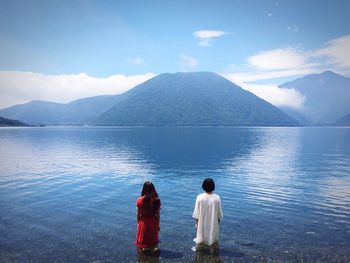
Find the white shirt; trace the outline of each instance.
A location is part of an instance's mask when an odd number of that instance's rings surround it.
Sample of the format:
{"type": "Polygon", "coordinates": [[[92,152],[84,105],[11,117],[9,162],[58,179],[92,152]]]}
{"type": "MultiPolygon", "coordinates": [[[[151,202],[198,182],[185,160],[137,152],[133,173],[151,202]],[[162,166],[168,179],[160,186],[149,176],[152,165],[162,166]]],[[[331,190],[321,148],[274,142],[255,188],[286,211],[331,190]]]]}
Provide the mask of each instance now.
{"type": "Polygon", "coordinates": [[[218,219],[221,219],[223,216],[220,197],[216,194],[212,194],[202,193],[197,196],[195,207],[193,214],[193,218],[198,219],[197,234],[196,238],[194,240],[195,244],[205,243],[203,244],[211,245],[219,240],[219,224],[218,219]]]}

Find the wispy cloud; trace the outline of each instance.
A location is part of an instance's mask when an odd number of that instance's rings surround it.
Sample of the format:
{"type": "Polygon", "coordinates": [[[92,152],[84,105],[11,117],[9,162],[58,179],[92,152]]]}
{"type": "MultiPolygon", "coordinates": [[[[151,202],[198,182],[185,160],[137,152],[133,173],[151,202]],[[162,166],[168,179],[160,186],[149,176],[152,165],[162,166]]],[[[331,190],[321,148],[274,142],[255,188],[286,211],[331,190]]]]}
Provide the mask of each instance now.
{"type": "Polygon", "coordinates": [[[242,82],[244,83],[270,80],[274,80],[291,77],[297,77],[318,72],[320,64],[314,60],[313,52],[308,52],[300,48],[291,47],[281,48],[271,50],[263,51],[247,58],[247,66],[244,68],[239,70],[237,67],[232,70],[231,66],[229,70],[230,71],[222,75],[235,82],[242,82]]]}
{"type": "Polygon", "coordinates": [[[328,63],[334,66],[339,68],[348,70],[350,73],[350,35],[345,36],[334,39],[330,41],[325,44],[325,47],[315,51],[315,56],[320,56],[326,58],[328,63]]]}
{"type": "Polygon", "coordinates": [[[303,75],[311,74],[319,72],[319,70],[314,68],[303,68],[299,69],[292,69],[280,70],[258,71],[247,71],[241,72],[227,73],[223,73],[222,75],[231,80],[235,82],[253,82],[265,80],[274,80],[283,78],[294,77],[305,76],[303,75]]]}
{"type": "Polygon", "coordinates": [[[262,51],[247,58],[247,63],[246,68],[231,70],[231,73],[227,73],[231,79],[235,79],[244,82],[255,82],[261,80],[273,80],[281,78],[296,77],[308,74],[317,73],[326,70],[332,70],[346,75],[350,75],[350,34],[342,37],[331,40],[324,44],[324,47],[312,50],[306,50],[300,47],[288,47],[262,51]]]}
{"type": "Polygon", "coordinates": [[[276,106],[284,106],[293,108],[298,109],[302,108],[306,98],[294,89],[280,88],[275,84],[265,85],[259,84],[241,83],[241,87],[253,93],[259,97],[267,101],[276,106]]]}
{"type": "Polygon", "coordinates": [[[134,65],[144,65],[145,63],[145,62],[142,58],[136,57],[138,58],[129,58],[128,57],[127,62],[134,65]]]}
{"type": "Polygon", "coordinates": [[[280,88],[275,84],[262,84],[258,81],[267,80],[275,80],[283,78],[304,76],[305,75],[317,72],[317,64],[312,61],[312,53],[304,51],[301,48],[288,47],[260,52],[250,57],[246,60],[248,63],[248,67],[244,70],[239,72],[222,74],[223,76],[247,90],[276,106],[285,106],[293,108],[302,108],[305,98],[294,89],[288,89],[280,88]]]}
{"type": "Polygon", "coordinates": [[[244,75],[230,74],[220,74],[224,77],[239,86],[251,92],[257,96],[267,101],[276,106],[284,106],[293,108],[298,109],[302,108],[305,100],[305,97],[293,89],[281,88],[276,84],[258,84],[246,82],[246,80],[252,81],[252,75],[242,76],[244,75]]]}
{"type": "Polygon", "coordinates": [[[199,38],[198,46],[199,45],[205,47],[209,47],[211,46],[214,39],[227,34],[225,31],[211,30],[199,30],[201,31],[196,31],[192,34],[197,38],[199,38]]]}
{"type": "Polygon", "coordinates": [[[100,95],[107,95],[120,94],[149,79],[156,75],[152,73],[148,73],[137,75],[132,75],[128,76],[120,74],[102,78],[98,78],[90,76],[84,73],[65,75],[45,75],[40,73],[13,71],[0,71],[0,87],[1,91],[0,104],[0,108],[9,106],[20,103],[24,103],[33,100],[46,100],[56,102],[69,102],[73,100],[85,97],[100,95]]]}
{"type": "Polygon", "coordinates": [[[182,54],[180,56],[180,70],[183,71],[191,71],[197,68],[199,64],[197,60],[195,58],[182,54]]]}
{"type": "Polygon", "coordinates": [[[301,49],[290,47],[282,48],[266,51],[261,52],[248,58],[247,61],[250,65],[258,69],[263,70],[280,70],[298,68],[304,67],[308,66],[308,61],[311,55],[301,49]]]}
{"type": "Polygon", "coordinates": [[[267,101],[277,106],[286,106],[296,108],[302,108],[305,98],[295,90],[279,88],[277,84],[262,84],[261,81],[275,82],[283,78],[294,78],[303,76],[308,74],[319,73],[325,70],[331,70],[345,74],[350,74],[350,34],[342,37],[331,40],[324,44],[324,47],[312,50],[306,50],[299,47],[287,47],[264,51],[255,54],[247,58],[247,63],[246,67],[239,69],[236,67],[230,67],[229,72],[222,74],[223,76],[267,101]]]}

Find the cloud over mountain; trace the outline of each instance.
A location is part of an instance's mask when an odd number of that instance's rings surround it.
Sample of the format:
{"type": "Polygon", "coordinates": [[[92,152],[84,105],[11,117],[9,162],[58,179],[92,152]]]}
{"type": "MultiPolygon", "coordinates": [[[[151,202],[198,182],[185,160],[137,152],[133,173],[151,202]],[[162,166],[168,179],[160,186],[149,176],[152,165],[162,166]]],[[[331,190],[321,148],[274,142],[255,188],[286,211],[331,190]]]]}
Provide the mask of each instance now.
{"type": "Polygon", "coordinates": [[[103,78],[93,77],[83,73],[77,74],[47,75],[39,73],[14,71],[0,71],[0,87],[1,91],[0,104],[0,108],[26,102],[33,100],[43,100],[66,103],[79,98],[100,95],[112,95],[122,93],[147,80],[155,76],[153,73],[148,73],[137,75],[126,76],[121,74],[108,76],[103,78]]]}

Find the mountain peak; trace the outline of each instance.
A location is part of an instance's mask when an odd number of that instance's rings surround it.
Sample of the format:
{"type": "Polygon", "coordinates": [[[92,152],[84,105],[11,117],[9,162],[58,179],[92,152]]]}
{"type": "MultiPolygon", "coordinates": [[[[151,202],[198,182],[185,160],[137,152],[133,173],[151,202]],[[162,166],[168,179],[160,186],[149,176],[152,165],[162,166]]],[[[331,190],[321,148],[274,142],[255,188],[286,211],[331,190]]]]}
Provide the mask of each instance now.
{"type": "Polygon", "coordinates": [[[181,72],[167,73],[163,73],[153,78],[153,79],[157,79],[159,76],[160,78],[167,77],[173,77],[177,78],[182,77],[201,77],[199,78],[208,77],[212,77],[216,76],[216,77],[220,76],[220,75],[214,72],[208,71],[199,71],[197,72],[181,72]]]}
{"type": "Polygon", "coordinates": [[[293,81],[280,85],[283,88],[294,89],[304,97],[305,97],[304,107],[298,111],[311,123],[322,124],[328,124],[333,123],[350,112],[350,106],[349,102],[350,98],[350,78],[341,75],[330,71],[326,71],[319,74],[308,75],[293,81]]]}
{"type": "Polygon", "coordinates": [[[172,126],[182,125],[197,126],[242,126],[246,125],[251,126],[294,126],[298,124],[295,120],[282,112],[274,106],[251,93],[234,84],[216,73],[210,72],[179,72],[175,73],[165,73],[148,80],[123,94],[123,98],[112,108],[107,111],[96,118],[93,124],[102,125],[113,125],[172,126]]]}
{"type": "Polygon", "coordinates": [[[332,71],[328,70],[329,71],[325,71],[319,74],[320,76],[329,77],[340,77],[344,78],[345,77],[332,71]]]}
{"type": "Polygon", "coordinates": [[[207,75],[205,74],[210,75],[218,75],[217,73],[210,71],[189,71],[191,72],[183,71],[178,71],[180,72],[167,73],[163,73],[159,75],[207,75]]]}
{"type": "Polygon", "coordinates": [[[322,75],[339,75],[335,73],[332,71],[328,70],[326,71],[325,71],[319,74],[322,75]]]}
{"type": "Polygon", "coordinates": [[[161,74],[118,96],[101,96],[79,100],[66,104],[61,104],[37,101],[2,110],[0,114],[7,118],[22,120],[28,123],[59,125],[63,124],[82,124],[148,126],[230,126],[293,126],[298,125],[297,121],[290,117],[274,106],[229,81],[216,73],[210,72],[178,72],[161,74]]]}

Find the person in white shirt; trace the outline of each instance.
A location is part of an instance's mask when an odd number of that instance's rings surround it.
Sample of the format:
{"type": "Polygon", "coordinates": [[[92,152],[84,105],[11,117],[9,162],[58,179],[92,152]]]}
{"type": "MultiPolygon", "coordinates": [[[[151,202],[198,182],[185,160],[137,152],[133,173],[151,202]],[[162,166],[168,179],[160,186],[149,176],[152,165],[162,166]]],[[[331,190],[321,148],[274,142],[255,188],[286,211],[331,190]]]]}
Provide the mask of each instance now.
{"type": "Polygon", "coordinates": [[[203,182],[202,187],[205,192],[197,196],[193,216],[195,220],[195,226],[197,230],[197,234],[194,240],[197,246],[192,249],[197,250],[200,245],[215,246],[213,247],[218,248],[219,234],[219,224],[223,214],[221,205],[221,201],[219,195],[212,193],[215,189],[215,184],[212,178],[206,178],[203,182]]]}

